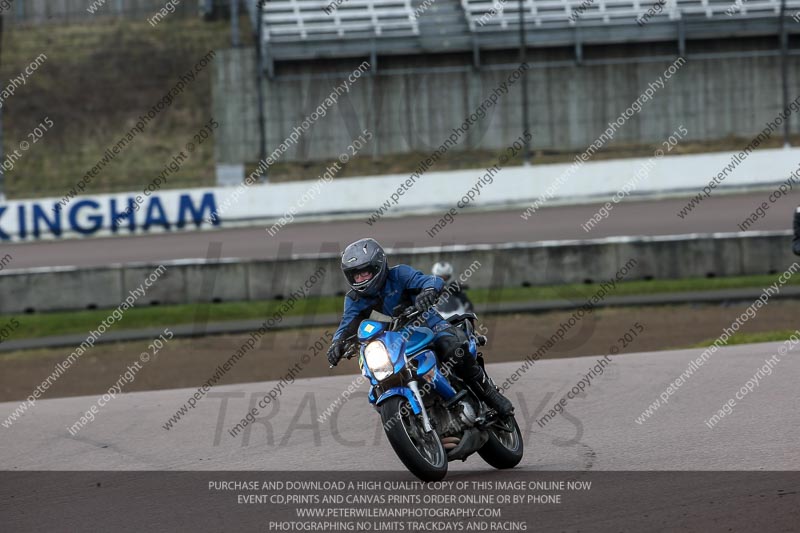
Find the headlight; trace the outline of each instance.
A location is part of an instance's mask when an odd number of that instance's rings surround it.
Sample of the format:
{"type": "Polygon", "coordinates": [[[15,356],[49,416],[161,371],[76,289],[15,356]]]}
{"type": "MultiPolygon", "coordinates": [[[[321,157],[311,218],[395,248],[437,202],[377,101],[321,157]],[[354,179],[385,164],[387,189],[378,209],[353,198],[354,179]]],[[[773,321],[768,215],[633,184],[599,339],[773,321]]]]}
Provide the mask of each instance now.
{"type": "Polygon", "coordinates": [[[365,349],[365,362],[372,373],[379,381],[388,378],[393,372],[393,368],[390,356],[384,344],[379,341],[375,341],[368,344],[365,349]]]}

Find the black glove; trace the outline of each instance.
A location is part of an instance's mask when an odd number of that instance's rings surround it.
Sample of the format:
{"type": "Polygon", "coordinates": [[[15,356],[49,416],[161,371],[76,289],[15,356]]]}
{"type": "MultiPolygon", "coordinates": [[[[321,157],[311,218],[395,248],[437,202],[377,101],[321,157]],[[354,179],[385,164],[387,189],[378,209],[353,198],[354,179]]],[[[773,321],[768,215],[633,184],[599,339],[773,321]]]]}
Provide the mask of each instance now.
{"type": "Polygon", "coordinates": [[[345,342],[340,339],[334,341],[330,347],[327,353],[327,359],[331,366],[336,366],[343,356],[345,349],[345,342]]]}
{"type": "Polygon", "coordinates": [[[438,292],[434,289],[426,289],[418,295],[415,301],[415,306],[417,310],[421,313],[428,311],[438,300],[438,292]]]}

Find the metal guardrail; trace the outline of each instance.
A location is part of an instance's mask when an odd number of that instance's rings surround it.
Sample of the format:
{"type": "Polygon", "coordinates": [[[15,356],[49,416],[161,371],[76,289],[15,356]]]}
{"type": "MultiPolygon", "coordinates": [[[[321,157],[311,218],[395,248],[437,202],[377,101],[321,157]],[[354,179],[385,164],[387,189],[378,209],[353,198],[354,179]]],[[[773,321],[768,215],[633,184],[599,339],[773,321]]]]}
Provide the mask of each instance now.
{"type": "MultiPolygon", "coordinates": [[[[387,249],[394,261],[424,268],[438,261],[469,265],[476,261],[482,266],[469,278],[471,288],[521,287],[594,282],[611,279],[624,267],[629,270],[625,280],[672,279],[776,274],[783,271],[797,259],[792,253],[791,230],[764,232],[612,237],[595,239],[387,249]]],[[[318,271],[327,273],[307,296],[343,296],[348,288],[342,275],[336,275],[341,257],[337,252],[321,252],[266,259],[228,259],[210,262],[206,259],[163,261],[164,273],[133,304],[139,306],[275,300],[285,300],[318,271]],[[215,280],[210,285],[197,280],[215,280]]],[[[0,312],[7,315],[91,309],[115,309],[152,274],[156,263],[131,264],[81,268],[67,267],[27,268],[0,273],[0,312]]]]}

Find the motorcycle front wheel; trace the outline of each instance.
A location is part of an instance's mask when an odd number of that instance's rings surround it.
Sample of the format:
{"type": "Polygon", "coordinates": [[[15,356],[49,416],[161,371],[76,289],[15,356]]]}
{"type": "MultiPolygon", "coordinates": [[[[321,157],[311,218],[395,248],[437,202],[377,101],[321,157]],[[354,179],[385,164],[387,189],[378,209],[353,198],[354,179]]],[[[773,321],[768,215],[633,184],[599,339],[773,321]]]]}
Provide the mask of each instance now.
{"type": "Polygon", "coordinates": [[[380,407],[380,412],[384,430],[391,445],[397,455],[409,471],[423,481],[438,481],[444,478],[448,469],[448,461],[446,453],[439,437],[435,430],[429,433],[425,432],[420,417],[414,414],[407,399],[399,396],[388,398],[380,407]]]}

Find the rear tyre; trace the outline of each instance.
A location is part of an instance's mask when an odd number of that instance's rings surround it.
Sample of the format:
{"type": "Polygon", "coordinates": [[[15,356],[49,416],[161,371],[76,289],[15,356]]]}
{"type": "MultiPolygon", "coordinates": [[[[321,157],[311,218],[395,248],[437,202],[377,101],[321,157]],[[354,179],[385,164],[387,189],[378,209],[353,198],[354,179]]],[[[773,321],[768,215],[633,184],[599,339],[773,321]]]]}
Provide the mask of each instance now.
{"type": "Polygon", "coordinates": [[[509,416],[488,429],[489,437],[486,443],[481,448],[478,453],[488,464],[498,469],[507,469],[512,468],[518,464],[522,460],[524,449],[521,433],[514,416],[509,416]],[[504,430],[497,426],[502,425],[504,430]]]}
{"type": "Polygon", "coordinates": [[[388,398],[380,407],[381,417],[385,432],[392,447],[397,455],[409,471],[423,481],[438,481],[444,478],[448,469],[448,460],[440,438],[435,430],[429,433],[425,433],[422,423],[421,418],[414,414],[407,399],[399,396],[388,398]]]}

